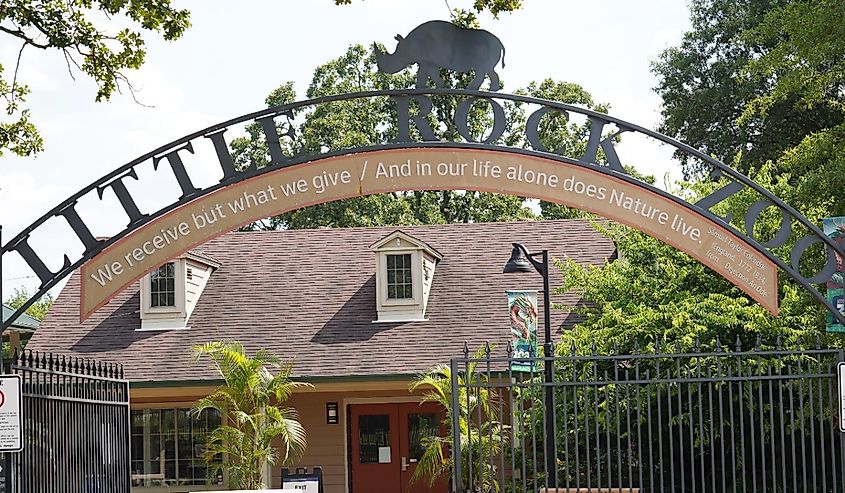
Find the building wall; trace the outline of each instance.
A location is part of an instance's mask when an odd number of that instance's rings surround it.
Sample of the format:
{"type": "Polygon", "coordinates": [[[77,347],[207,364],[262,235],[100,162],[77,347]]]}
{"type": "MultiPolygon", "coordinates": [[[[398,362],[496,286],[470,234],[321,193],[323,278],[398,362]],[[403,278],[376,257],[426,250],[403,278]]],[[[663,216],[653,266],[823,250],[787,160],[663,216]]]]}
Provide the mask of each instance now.
{"type": "MultiPolygon", "coordinates": [[[[307,447],[303,457],[287,467],[292,471],[299,467],[306,467],[309,473],[314,466],[322,466],[325,493],[345,493],[347,489],[347,406],[351,404],[374,403],[411,402],[419,401],[419,395],[413,395],[407,390],[409,381],[394,380],[361,382],[315,384],[315,389],[294,394],[285,404],[296,409],[307,435],[307,447]],[[339,424],[326,424],[326,404],[330,402],[338,402],[339,424]]],[[[198,399],[210,393],[215,387],[169,387],[132,389],[131,408],[136,409],[170,407],[190,407],[198,399]]],[[[206,487],[194,487],[180,488],[134,488],[133,492],[146,493],[193,491],[203,491],[206,487]]],[[[270,471],[271,487],[280,488],[282,465],[276,465],[270,471]]],[[[210,490],[219,489],[213,486],[210,490]]]]}

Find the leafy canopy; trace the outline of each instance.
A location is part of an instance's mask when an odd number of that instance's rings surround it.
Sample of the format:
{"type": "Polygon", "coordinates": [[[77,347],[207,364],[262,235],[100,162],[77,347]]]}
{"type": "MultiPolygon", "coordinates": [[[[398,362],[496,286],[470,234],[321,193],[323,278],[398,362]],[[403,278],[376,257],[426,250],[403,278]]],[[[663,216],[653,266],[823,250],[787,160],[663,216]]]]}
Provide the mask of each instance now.
{"type": "MultiPolygon", "coordinates": [[[[835,0],[790,2],[786,0],[694,0],[690,3],[692,30],[685,34],[681,43],[664,51],[652,66],[659,81],[655,90],[663,99],[662,120],[659,131],[689,144],[725,162],[735,162],[736,168],[745,173],[770,161],[777,161],[782,154],[800,143],[804,137],[842,123],[845,119],[842,106],[831,100],[842,101],[841,83],[843,79],[842,46],[842,3],[835,0]],[[825,102],[811,107],[806,102],[825,102]]],[[[703,176],[710,171],[700,163],[683,159],[686,177],[703,176]]]]}
{"type": "MultiPolygon", "coordinates": [[[[38,320],[43,320],[52,306],[54,299],[50,293],[46,293],[29,307],[25,312],[27,314],[38,320]]],[[[31,296],[26,288],[16,288],[14,292],[4,303],[7,306],[14,309],[21,307],[31,296]]]]}
{"type": "Polygon", "coordinates": [[[61,51],[71,77],[79,72],[92,78],[98,87],[95,98],[97,102],[107,100],[123,87],[135,93],[125,71],[138,68],[144,63],[146,52],[142,31],[157,33],[170,42],[179,38],[190,25],[189,11],[172,8],[169,0],[123,0],[119,1],[87,0],[8,0],[0,3],[0,39],[21,45],[11,73],[8,65],[0,65],[0,94],[6,101],[5,116],[0,122],[0,157],[6,150],[22,156],[34,155],[43,150],[44,143],[28,109],[24,107],[30,88],[17,77],[25,49],[56,50],[61,51]],[[116,20],[128,21],[134,28],[111,29],[108,25],[116,20]]]}
{"type": "MultiPolygon", "coordinates": [[[[536,218],[522,197],[471,191],[412,191],[360,197],[311,206],[279,215],[252,225],[252,229],[339,227],[505,221],[536,218]]],[[[288,153],[318,153],[322,150],[344,149],[387,142],[396,137],[395,110],[389,97],[339,101],[317,105],[312,112],[294,115],[294,122],[278,122],[279,135],[293,133],[293,142],[283,138],[288,153]]],[[[416,75],[409,68],[392,75],[378,72],[374,48],[354,44],[341,56],[318,67],[306,92],[308,98],[360,91],[397,89],[413,86],[416,75]]],[[[569,123],[559,115],[551,114],[540,122],[540,139],[549,148],[583,149],[589,133],[588,123],[569,123]]],[[[542,98],[553,98],[566,103],[579,104],[598,111],[607,111],[607,106],[595,103],[590,95],[579,85],[547,79],[516,91],[542,98]]],[[[270,161],[260,125],[254,124],[247,128],[248,137],[233,139],[231,146],[236,164],[242,168],[266,166],[270,161]]],[[[435,96],[433,117],[444,126],[432,125],[438,137],[444,140],[461,140],[452,117],[459,101],[455,96],[435,96]]],[[[505,104],[507,128],[501,140],[506,146],[528,147],[522,128],[527,117],[523,104],[505,104]]],[[[491,116],[486,105],[475,105],[470,114],[470,130],[476,137],[488,129],[491,116]]],[[[293,102],[297,97],[291,81],[280,86],[267,97],[266,104],[272,106],[293,102]]],[[[543,218],[580,217],[579,212],[554,204],[542,203],[543,218]]],[[[443,71],[441,76],[448,87],[465,87],[473,74],[459,74],[443,71]]],[[[470,15],[459,20],[467,25],[475,25],[475,19],[470,15]]]]}

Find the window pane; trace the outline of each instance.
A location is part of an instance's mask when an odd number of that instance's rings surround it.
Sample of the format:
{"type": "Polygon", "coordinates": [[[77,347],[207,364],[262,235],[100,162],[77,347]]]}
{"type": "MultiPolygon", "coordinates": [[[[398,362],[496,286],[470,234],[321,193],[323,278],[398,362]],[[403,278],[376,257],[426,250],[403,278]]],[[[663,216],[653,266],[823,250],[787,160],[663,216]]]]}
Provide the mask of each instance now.
{"type": "Polygon", "coordinates": [[[408,433],[409,454],[411,459],[420,459],[425,450],[423,442],[423,438],[438,435],[438,415],[435,413],[423,413],[421,414],[409,414],[408,417],[409,422],[408,433]]]}
{"type": "Polygon", "coordinates": [[[156,271],[152,273],[150,280],[150,292],[151,306],[155,307],[160,306],[175,306],[175,264],[171,262],[160,267],[156,271]]]}
{"type": "Polygon", "coordinates": [[[131,410],[131,418],[132,426],[131,433],[134,435],[143,435],[144,431],[144,410],[131,410]]]}
{"type": "Polygon", "coordinates": [[[389,415],[363,415],[359,417],[359,429],[360,463],[378,463],[378,457],[379,447],[387,447],[390,443],[390,438],[389,415]]]}
{"type": "Polygon", "coordinates": [[[401,255],[388,255],[387,283],[388,289],[388,298],[399,299],[406,299],[413,298],[413,279],[411,267],[411,254],[403,254],[401,255]]]}
{"type": "Polygon", "coordinates": [[[175,460],[170,460],[165,462],[165,478],[175,480],[176,478],[176,464],[175,460]]]}
{"type": "Polygon", "coordinates": [[[159,434],[161,429],[160,424],[160,410],[156,409],[146,411],[148,412],[148,417],[150,424],[150,434],[159,434]]]}

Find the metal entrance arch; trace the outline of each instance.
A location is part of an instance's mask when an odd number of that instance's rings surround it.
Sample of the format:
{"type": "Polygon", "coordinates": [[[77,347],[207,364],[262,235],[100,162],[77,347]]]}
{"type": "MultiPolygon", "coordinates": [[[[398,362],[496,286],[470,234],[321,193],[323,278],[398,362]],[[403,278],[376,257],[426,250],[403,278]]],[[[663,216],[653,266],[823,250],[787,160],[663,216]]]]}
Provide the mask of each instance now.
{"type": "MultiPolygon", "coordinates": [[[[732,168],[674,139],[608,115],[562,103],[517,95],[458,89],[410,89],[344,94],[297,102],[251,113],[196,132],[154,150],[116,169],[65,200],[2,246],[0,261],[17,254],[41,281],[38,291],[4,323],[3,328],[64,277],[145,226],[152,225],[212,194],[278,172],[360,153],[407,149],[454,149],[499,152],[510,156],[562,163],[573,169],[577,168],[641,190],[651,196],[673,203],[718,229],[712,236],[723,236],[722,228],[730,234],[719,240],[760,256],[758,263],[775,265],[793,278],[830,311],[835,318],[845,323],[845,318],[813,285],[826,281],[836,269],[835,253],[845,253],[815,225],[788,204],[732,168]],[[301,151],[285,152],[295,141],[293,121],[299,114],[337,102],[379,98],[388,118],[394,119],[398,133],[395,139],[374,146],[326,150],[316,154],[305,154],[301,151]],[[641,134],[671,146],[678,151],[707,163],[725,180],[721,188],[693,204],[676,195],[660,190],[625,173],[622,160],[614,148],[614,137],[626,132],[641,134]],[[588,121],[591,129],[585,153],[575,156],[566,155],[566,149],[548,150],[541,143],[540,121],[546,114],[558,114],[567,119],[579,114],[588,121]],[[137,181],[139,167],[151,167],[154,173],[169,173],[182,193],[175,201],[156,211],[141,211],[126,185],[127,180],[137,181]],[[59,269],[53,270],[30,244],[30,237],[49,221],[63,221],[72,229],[85,249],[81,255],[64,254],[59,269]],[[260,125],[267,147],[268,165],[237,170],[224,134],[232,126],[250,122],[260,125]],[[128,223],[119,233],[107,240],[96,239],[76,207],[81,200],[112,201],[126,212],[128,223]],[[197,187],[191,179],[192,156],[201,145],[213,150],[222,175],[217,183],[206,187],[197,187]],[[520,130],[529,149],[509,147],[498,142],[504,131],[506,114],[503,103],[527,106],[531,111],[520,130]],[[732,226],[727,218],[719,217],[710,210],[729,196],[748,190],[759,198],[745,212],[742,229],[732,226]],[[450,117],[459,135],[456,141],[437,141],[430,125],[432,110],[445,97],[457,103],[455,113],[450,117]],[[468,113],[474,105],[486,105],[491,109],[492,123],[485,137],[473,136],[468,127],[468,113]],[[769,207],[778,212],[782,219],[779,229],[773,238],[756,237],[753,226],[769,207]],[[801,259],[806,250],[818,243],[826,249],[826,262],[819,271],[807,274],[800,272],[801,259]],[[793,237],[799,238],[788,253],[774,251],[793,237]],[[606,158],[600,161],[599,149],[606,158]]],[[[766,307],[776,314],[776,281],[762,288],[758,278],[731,271],[726,278],[758,300],[775,295],[775,302],[766,307]]],[[[147,272],[115,264],[122,272],[110,274],[121,279],[112,284],[114,292],[147,272]]],[[[182,252],[208,238],[197,236],[178,245],[182,252]]],[[[567,203],[574,199],[564,190],[558,190],[552,200],[567,203]]],[[[460,188],[487,190],[475,181],[465,180],[460,188]]],[[[432,180],[432,186],[418,183],[415,189],[443,187],[432,180]]],[[[671,236],[645,231],[665,241],[671,236]]],[[[703,256],[671,243],[703,261],[703,256]]],[[[175,243],[180,232],[177,227],[172,236],[175,243]]],[[[170,242],[163,230],[161,242],[170,242]]],[[[382,191],[407,188],[385,187],[382,191]]]]}

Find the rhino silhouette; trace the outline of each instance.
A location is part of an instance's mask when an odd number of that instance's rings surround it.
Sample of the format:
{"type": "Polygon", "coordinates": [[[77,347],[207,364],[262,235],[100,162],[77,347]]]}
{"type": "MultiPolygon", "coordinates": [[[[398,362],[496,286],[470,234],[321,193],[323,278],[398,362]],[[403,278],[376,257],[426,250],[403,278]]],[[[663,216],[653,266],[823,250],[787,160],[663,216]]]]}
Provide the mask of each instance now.
{"type": "Polygon", "coordinates": [[[398,34],[394,38],[399,42],[393,54],[387,53],[374,45],[379,72],[394,74],[414,63],[418,65],[416,88],[425,88],[429,77],[433,80],[436,87],[444,87],[444,82],[440,76],[439,69],[443,68],[459,72],[475,71],[475,77],[466,88],[474,90],[478,90],[486,77],[490,77],[490,91],[500,90],[500,80],[495,68],[501,58],[503,69],[505,65],[505,49],[499,38],[486,30],[461,28],[450,22],[442,21],[430,21],[417,26],[405,38],[398,34]]]}

